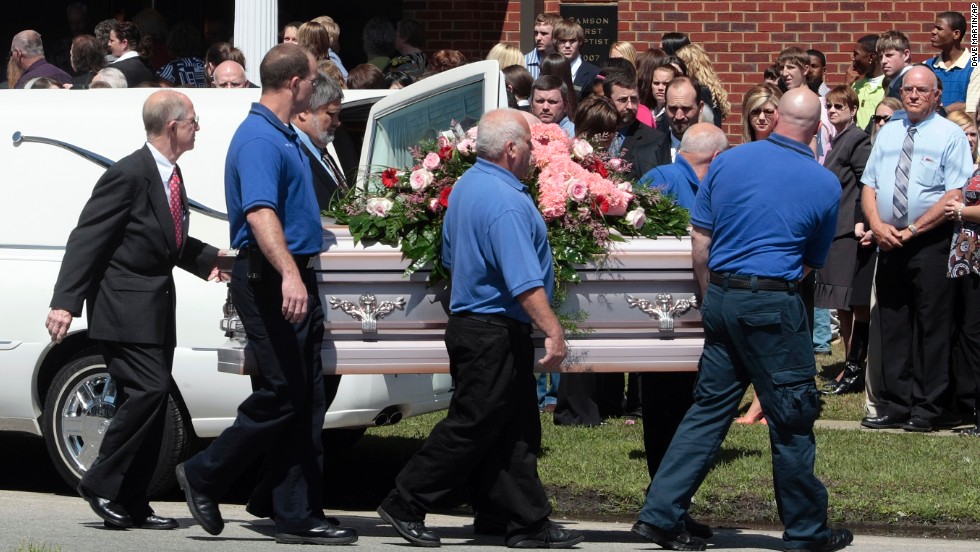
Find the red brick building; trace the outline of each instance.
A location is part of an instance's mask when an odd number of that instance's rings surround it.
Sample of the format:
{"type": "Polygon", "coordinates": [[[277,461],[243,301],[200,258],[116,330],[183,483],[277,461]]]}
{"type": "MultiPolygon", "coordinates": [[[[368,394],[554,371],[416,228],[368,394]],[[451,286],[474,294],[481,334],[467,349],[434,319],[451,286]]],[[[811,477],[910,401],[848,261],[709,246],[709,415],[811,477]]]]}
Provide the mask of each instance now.
{"type": "Polygon", "coordinates": [[[966,2],[896,1],[851,2],[847,1],[679,1],[675,2],[576,0],[404,0],[403,15],[426,22],[428,38],[427,49],[451,48],[461,50],[471,59],[482,59],[493,45],[500,41],[520,44],[523,51],[530,50],[531,25],[536,14],[543,11],[560,12],[563,7],[592,6],[618,7],[618,39],[632,42],[639,51],[658,46],[663,32],[684,32],[707,49],[729,93],[734,112],[726,121],[726,131],[733,136],[740,136],[740,105],[744,91],[762,81],[762,73],[780,49],[793,45],[821,50],[829,57],[826,81],[830,84],[841,82],[855,41],[863,35],[897,28],[908,35],[913,45],[913,61],[921,61],[936,54],[929,44],[929,32],[937,13],[950,10],[963,12],[970,26],[970,4],[966,2]]]}

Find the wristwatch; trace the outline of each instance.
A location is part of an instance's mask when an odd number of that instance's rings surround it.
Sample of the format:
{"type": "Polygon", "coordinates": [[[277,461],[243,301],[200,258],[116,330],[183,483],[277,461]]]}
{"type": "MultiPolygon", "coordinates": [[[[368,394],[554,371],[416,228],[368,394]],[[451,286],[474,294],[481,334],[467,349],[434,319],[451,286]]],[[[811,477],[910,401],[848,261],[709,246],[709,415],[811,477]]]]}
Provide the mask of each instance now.
{"type": "Polygon", "coordinates": [[[918,231],[915,225],[911,224],[907,226],[907,228],[910,232],[911,233],[912,237],[916,237],[918,233],[918,231]]]}

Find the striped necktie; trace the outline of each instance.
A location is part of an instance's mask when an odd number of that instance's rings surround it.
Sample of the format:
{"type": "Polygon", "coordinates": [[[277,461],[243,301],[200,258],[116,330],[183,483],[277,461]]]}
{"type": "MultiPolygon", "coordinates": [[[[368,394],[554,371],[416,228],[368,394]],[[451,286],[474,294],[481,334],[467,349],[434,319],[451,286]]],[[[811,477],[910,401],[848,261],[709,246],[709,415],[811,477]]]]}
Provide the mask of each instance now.
{"type": "Polygon", "coordinates": [[[908,197],[909,177],[911,166],[911,159],[914,145],[914,141],[916,130],[916,126],[910,126],[904,141],[898,164],[896,169],[893,196],[893,217],[897,227],[905,227],[908,210],[908,197]]]}
{"type": "Polygon", "coordinates": [[[340,191],[346,193],[348,189],[348,185],[343,173],[334,161],[327,150],[323,149],[322,158],[328,166],[340,191]]]}

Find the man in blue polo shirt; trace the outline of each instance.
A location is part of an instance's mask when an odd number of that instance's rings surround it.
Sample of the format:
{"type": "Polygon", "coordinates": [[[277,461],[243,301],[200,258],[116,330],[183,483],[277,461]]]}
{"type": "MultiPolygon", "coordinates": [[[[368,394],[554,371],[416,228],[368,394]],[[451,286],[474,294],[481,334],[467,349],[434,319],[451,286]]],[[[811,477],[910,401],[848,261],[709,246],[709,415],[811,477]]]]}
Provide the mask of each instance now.
{"type": "Polygon", "coordinates": [[[820,99],[806,87],[788,91],[779,102],[779,120],[770,139],[746,144],[719,156],[713,163],[697,195],[692,217],[692,251],[695,274],[701,290],[705,342],[693,405],[684,418],[654,478],[633,532],[670,550],[706,550],[706,542],[685,530],[684,516],[693,496],[708,472],[749,383],[753,384],[768,418],[777,508],[785,528],[783,539],[787,550],[833,551],[847,546],[854,536],[847,530],[831,530],[827,525],[827,492],[814,473],[815,444],[812,428],[819,411],[819,395],[814,382],[815,365],[805,307],[796,287],[808,272],[823,266],[833,237],[841,186],[834,175],[817,164],[808,145],[820,125],[820,99]]]}
{"type": "Polygon", "coordinates": [[[563,331],[550,307],[554,277],[546,226],[525,185],[518,180],[527,174],[531,153],[530,128],[520,111],[504,109],[488,112],[479,123],[476,148],[479,160],[455,184],[444,221],[442,259],[452,276],[450,314],[445,337],[455,389],[446,418],[434,427],[428,439],[397,476],[395,486],[378,509],[378,514],[412,545],[432,547],[441,545],[440,537],[424,525],[425,514],[454,493],[462,482],[469,482],[472,503],[478,515],[489,510],[502,521],[507,546],[518,548],[569,548],[585,539],[581,534],[563,529],[549,521],[551,507],[537,472],[537,455],[540,450],[541,432],[535,386],[531,321],[544,333],[545,355],[539,362],[543,371],[557,370],[567,354],[563,331]]]}
{"type": "MultiPolygon", "coordinates": [[[[176,475],[193,516],[209,534],[220,534],[224,525],[217,504],[245,468],[261,457],[266,459],[264,477],[253,498],[261,502],[259,515],[275,519],[274,539],[279,543],[312,544],[347,544],[357,541],[356,531],[329,523],[322,511],[322,428],[325,406],[320,350],[324,331],[322,310],[313,262],[322,249],[322,227],[310,169],[296,133],[288,123],[293,116],[309,108],[311,97],[319,81],[315,58],[301,46],[286,43],[275,46],[260,63],[262,94],[232,138],[226,161],[225,181],[232,247],[239,250],[230,285],[233,304],[240,314],[258,370],[252,377],[254,392],[239,406],[236,421],[203,451],[176,467],[176,475]]],[[[256,513],[256,504],[249,503],[249,511],[256,513]]]]}
{"type": "Polygon", "coordinates": [[[639,181],[639,185],[661,187],[663,193],[671,197],[681,206],[690,211],[694,206],[696,194],[702,180],[708,172],[711,162],[722,152],[728,149],[728,141],[725,133],[710,123],[697,123],[688,129],[681,140],[677,157],[673,163],[656,167],[647,172],[639,181]]]}

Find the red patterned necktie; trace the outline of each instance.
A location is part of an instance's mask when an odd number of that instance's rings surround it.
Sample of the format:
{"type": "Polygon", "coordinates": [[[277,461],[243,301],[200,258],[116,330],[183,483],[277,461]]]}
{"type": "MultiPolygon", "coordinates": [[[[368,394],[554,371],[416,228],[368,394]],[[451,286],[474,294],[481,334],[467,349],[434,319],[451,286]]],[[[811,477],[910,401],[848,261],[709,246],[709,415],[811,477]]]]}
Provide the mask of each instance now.
{"type": "Polygon", "coordinates": [[[169,180],[170,202],[170,211],[173,218],[175,229],[175,234],[177,247],[181,248],[183,237],[182,217],[181,180],[176,167],[175,167],[169,180]]]}

